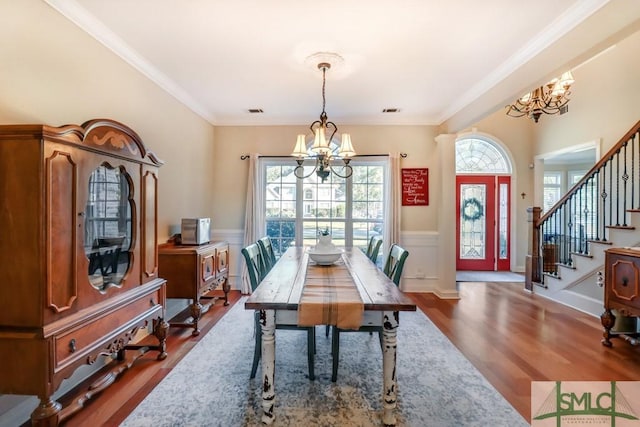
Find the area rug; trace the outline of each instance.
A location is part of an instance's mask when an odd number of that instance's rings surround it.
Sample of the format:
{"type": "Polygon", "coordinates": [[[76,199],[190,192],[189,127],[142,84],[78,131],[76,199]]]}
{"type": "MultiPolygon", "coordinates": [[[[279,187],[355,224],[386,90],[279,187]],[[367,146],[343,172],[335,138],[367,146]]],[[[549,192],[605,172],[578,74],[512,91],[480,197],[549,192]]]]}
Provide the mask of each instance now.
{"type": "MultiPolygon", "coordinates": [[[[244,297],[200,341],[134,410],[123,423],[125,427],[154,426],[260,426],[261,408],[260,367],[255,380],[249,379],[254,344],[253,312],[244,309],[244,297]]],[[[401,312],[398,334],[397,376],[398,380],[398,406],[396,411],[398,426],[441,427],[478,426],[506,427],[529,426],[526,421],[432,323],[422,312],[401,312]]],[[[276,330],[276,397],[274,426],[381,426],[382,357],[377,335],[365,333],[341,333],[340,362],[337,383],[331,383],[331,360],[330,337],[325,337],[323,326],[317,328],[316,379],[309,382],[307,374],[306,335],[304,331],[276,330]]]]}

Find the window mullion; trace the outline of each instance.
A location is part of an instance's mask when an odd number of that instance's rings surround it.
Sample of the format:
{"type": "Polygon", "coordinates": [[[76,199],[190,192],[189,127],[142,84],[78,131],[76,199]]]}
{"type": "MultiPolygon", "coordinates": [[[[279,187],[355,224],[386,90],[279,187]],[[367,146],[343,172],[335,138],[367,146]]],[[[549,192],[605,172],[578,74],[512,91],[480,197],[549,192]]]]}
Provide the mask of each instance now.
{"type": "Polygon", "coordinates": [[[353,219],[352,215],[353,185],[352,176],[351,176],[345,180],[346,189],[345,212],[345,247],[353,247],[353,219]]]}
{"type": "Polygon", "coordinates": [[[295,232],[295,242],[296,246],[303,246],[304,238],[303,234],[304,204],[304,179],[296,179],[296,209],[295,232]]]}

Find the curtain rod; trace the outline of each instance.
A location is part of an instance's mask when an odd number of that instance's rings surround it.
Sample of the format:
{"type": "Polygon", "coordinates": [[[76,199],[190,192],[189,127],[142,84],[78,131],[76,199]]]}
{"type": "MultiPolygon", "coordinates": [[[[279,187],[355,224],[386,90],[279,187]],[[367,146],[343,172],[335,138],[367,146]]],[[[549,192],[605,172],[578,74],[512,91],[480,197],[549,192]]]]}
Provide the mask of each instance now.
{"type": "MultiPolygon", "coordinates": [[[[387,154],[366,154],[364,155],[360,155],[352,156],[356,158],[359,157],[373,157],[390,156],[387,154]]],[[[285,156],[287,155],[282,156],[266,155],[261,155],[258,157],[265,158],[279,158],[292,157],[290,156],[285,156]]],[[[243,160],[250,158],[250,154],[245,154],[240,156],[240,159],[243,160]]],[[[400,158],[405,158],[409,155],[406,153],[400,153],[400,158]]]]}

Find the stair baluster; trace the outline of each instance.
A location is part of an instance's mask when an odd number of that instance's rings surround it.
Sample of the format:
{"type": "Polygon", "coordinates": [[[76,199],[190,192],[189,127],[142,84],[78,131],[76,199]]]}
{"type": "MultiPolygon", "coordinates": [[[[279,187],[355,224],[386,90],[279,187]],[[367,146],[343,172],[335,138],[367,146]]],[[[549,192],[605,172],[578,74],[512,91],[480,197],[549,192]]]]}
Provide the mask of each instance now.
{"type": "Polygon", "coordinates": [[[640,124],[640,120],[578,182],[545,214],[531,220],[530,245],[527,257],[527,284],[532,283],[544,286],[544,275],[559,276],[558,265],[575,267],[574,255],[591,255],[590,242],[607,243],[609,228],[629,228],[628,217],[628,210],[640,210],[640,145],[640,124]]]}

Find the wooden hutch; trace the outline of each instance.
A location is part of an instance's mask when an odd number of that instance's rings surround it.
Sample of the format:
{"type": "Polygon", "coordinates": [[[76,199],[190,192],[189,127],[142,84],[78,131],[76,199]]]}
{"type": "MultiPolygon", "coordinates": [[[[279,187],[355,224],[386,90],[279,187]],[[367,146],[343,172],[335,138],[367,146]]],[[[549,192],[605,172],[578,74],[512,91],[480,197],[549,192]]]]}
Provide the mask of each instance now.
{"type": "Polygon", "coordinates": [[[158,277],[157,222],[158,168],[163,164],[145,146],[137,134],[124,125],[109,119],[95,119],[78,126],[16,125],[0,126],[0,264],[2,268],[0,287],[0,394],[37,395],[41,402],[31,415],[32,425],[55,426],[82,408],[85,401],[106,387],[138,357],[150,349],[157,350],[159,361],[166,357],[166,338],[168,324],[164,319],[166,294],[165,280],[158,277]],[[81,365],[94,363],[101,357],[106,357],[112,370],[65,408],[51,397],[64,379],[69,377],[81,365]],[[143,347],[130,344],[137,332],[149,327],[159,344],[143,347]],[[125,351],[131,349],[138,350],[125,360],[125,351]]]}

